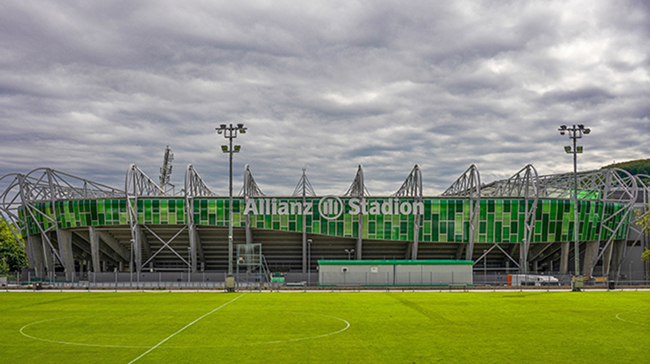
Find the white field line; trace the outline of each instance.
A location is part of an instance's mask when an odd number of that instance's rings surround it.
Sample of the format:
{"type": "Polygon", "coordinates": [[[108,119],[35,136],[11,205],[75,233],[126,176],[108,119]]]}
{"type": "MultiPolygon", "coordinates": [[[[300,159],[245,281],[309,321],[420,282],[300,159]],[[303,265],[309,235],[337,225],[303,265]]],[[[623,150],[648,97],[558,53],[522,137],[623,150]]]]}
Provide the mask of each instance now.
{"type": "Polygon", "coordinates": [[[632,311],[622,312],[616,315],[615,317],[619,320],[630,323],[645,326],[650,326],[649,324],[642,323],[628,320],[622,319],[624,318],[619,317],[619,315],[627,313],[637,312],[639,311],[636,310],[632,311]]]}
{"type": "Polygon", "coordinates": [[[83,343],[79,343],[60,341],[47,339],[36,337],[30,335],[25,333],[24,330],[29,327],[40,323],[64,319],[69,317],[58,317],[60,318],[55,318],[43,320],[31,323],[24,326],[19,330],[22,335],[28,338],[41,341],[59,344],[71,345],[82,346],[99,347],[114,348],[133,348],[144,349],[151,348],[148,346],[131,346],[111,345],[91,344],[83,343]]]}
{"type": "Polygon", "coordinates": [[[336,331],[320,335],[313,336],[309,337],[298,338],[285,340],[275,341],[270,341],[262,344],[273,344],[285,342],[293,342],[298,341],[309,340],[334,335],[342,332],[346,330],[350,327],[350,323],[346,320],[338,317],[333,316],[325,315],[312,314],[312,315],[335,319],[342,321],[346,323],[346,327],[336,331]]]}
{"type": "Polygon", "coordinates": [[[226,303],[203,315],[187,325],[171,335],[166,338],[139,356],[128,363],[128,364],[132,364],[164,343],[175,336],[205,317],[215,312],[233,302],[246,294],[243,294],[236,297],[230,301],[226,303]]]}
{"type": "MultiPolygon", "coordinates": [[[[336,331],[331,332],[314,336],[302,337],[291,339],[272,341],[247,343],[241,345],[256,345],[275,344],[288,342],[292,342],[315,339],[320,338],[331,336],[342,332],[347,330],[351,325],[347,320],[334,316],[325,315],[309,313],[291,312],[290,313],[302,315],[309,315],[329,318],[338,320],[343,322],[347,325],[345,327],[336,331]]],[[[176,349],[199,348],[218,348],[222,346],[208,345],[193,345],[191,346],[166,346],[167,349],[176,349]]]]}
{"type": "MultiPolygon", "coordinates": [[[[42,320],[24,325],[19,331],[22,335],[28,338],[45,342],[68,345],[111,348],[140,349],[151,349],[153,346],[138,346],[116,345],[99,344],[79,343],[55,340],[37,337],[27,334],[24,330],[31,326],[50,321],[67,319],[71,317],[57,317],[59,318],[54,318],[42,320]]],[[[262,342],[250,343],[247,345],[254,345],[275,344],[285,342],[293,342],[321,338],[331,336],[347,330],[351,325],[348,321],[342,318],[334,316],[300,312],[289,312],[293,314],[319,316],[333,319],[341,321],[345,323],[345,327],[336,331],[318,335],[306,337],[301,337],[292,339],[262,342]]],[[[220,346],[200,346],[195,345],[191,346],[169,346],[166,348],[174,349],[201,348],[216,348],[220,346]]]]}

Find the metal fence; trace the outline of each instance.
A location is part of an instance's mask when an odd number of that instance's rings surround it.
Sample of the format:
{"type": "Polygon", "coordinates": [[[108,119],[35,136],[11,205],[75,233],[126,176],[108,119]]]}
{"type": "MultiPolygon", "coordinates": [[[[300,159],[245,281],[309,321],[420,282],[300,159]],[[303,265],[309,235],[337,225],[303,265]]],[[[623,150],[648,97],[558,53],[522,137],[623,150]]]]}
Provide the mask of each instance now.
{"type": "MultiPolygon", "coordinates": [[[[100,273],[88,272],[81,274],[75,273],[72,280],[66,280],[64,273],[58,272],[52,276],[51,272],[46,278],[35,278],[31,270],[26,269],[21,272],[6,273],[5,279],[0,279],[0,285],[10,288],[39,286],[47,288],[51,287],[64,289],[69,288],[100,289],[225,289],[225,279],[227,275],[225,272],[201,272],[189,274],[185,272],[142,272],[138,273],[120,272],[104,272],[100,273]]],[[[273,280],[270,276],[257,273],[235,273],[238,289],[272,289],[284,286],[308,286],[308,274],[284,274],[282,280],[273,280]]],[[[313,275],[311,284],[317,284],[317,275],[313,275]]]]}
{"type": "MultiPolygon", "coordinates": [[[[60,272],[43,279],[34,277],[31,270],[26,269],[21,272],[12,272],[0,274],[0,285],[4,288],[33,288],[38,282],[43,286],[63,289],[70,288],[95,289],[224,289],[226,272],[201,272],[190,274],[186,272],[143,272],[139,273],[119,272],[105,272],[99,273],[87,272],[76,274],[73,280],[67,281],[64,274],[60,272]]],[[[410,273],[395,277],[388,275],[369,275],[365,273],[349,273],[365,275],[335,283],[336,288],[357,288],[363,286],[394,286],[431,287],[467,285],[465,278],[457,280],[453,275],[442,276],[430,272],[422,275],[410,273]]],[[[307,273],[275,273],[272,277],[245,273],[235,274],[239,289],[265,289],[323,287],[319,283],[318,271],[307,273]]],[[[641,274],[635,275],[633,271],[632,274],[623,274],[614,279],[603,277],[585,277],[584,288],[641,287],[650,287],[650,281],[641,274]]],[[[471,283],[475,287],[508,288],[508,274],[501,272],[493,272],[474,269],[471,283]]],[[[555,277],[558,281],[555,286],[570,286],[573,276],[572,272],[561,274],[557,272],[546,272],[535,276],[555,277]]]]}
{"type": "MultiPolygon", "coordinates": [[[[592,276],[584,276],[584,284],[586,288],[591,287],[607,287],[612,284],[616,286],[630,286],[634,287],[643,286],[650,286],[650,279],[645,278],[643,274],[635,274],[632,271],[632,274],[622,274],[618,277],[592,276]]],[[[473,279],[475,286],[488,286],[493,287],[504,286],[508,286],[508,274],[500,271],[493,271],[493,272],[475,269],[473,279]]],[[[570,286],[574,276],[573,272],[564,273],[547,271],[542,273],[530,273],[529,276],[539,276],[547,278],[555,278],[559,281],[552,285],[566,286],[570,286]]],[[[518,272],[514,272],[510,274],[518,274],[518,272]]]]}

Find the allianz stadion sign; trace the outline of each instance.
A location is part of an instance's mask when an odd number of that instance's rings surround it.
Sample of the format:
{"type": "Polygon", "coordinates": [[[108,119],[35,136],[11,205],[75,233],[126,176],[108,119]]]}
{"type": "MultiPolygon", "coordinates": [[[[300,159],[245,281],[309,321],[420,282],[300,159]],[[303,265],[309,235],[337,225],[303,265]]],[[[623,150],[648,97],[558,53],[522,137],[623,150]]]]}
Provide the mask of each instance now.
{"type": "Polygon", "coordinates": [[[336,219],[345,212],[351,215],[391,215],[398,214],[405,215],[418,214],[422,215],[424,212],[424,204],[422,201],[408,200],[401,200],[397,198],[382,199],[382,202],[376,201],[370,202],[363,198],[349,198],[344,202],[340,197],[334,196],[326,196],[317,201],[313,200],[304,202],[301,200],[288,202],[279,200],[275,198],[251,198],[246,201],[244,215],[313,215],[317,213],[322,217],[329,220],[336,219]]]}

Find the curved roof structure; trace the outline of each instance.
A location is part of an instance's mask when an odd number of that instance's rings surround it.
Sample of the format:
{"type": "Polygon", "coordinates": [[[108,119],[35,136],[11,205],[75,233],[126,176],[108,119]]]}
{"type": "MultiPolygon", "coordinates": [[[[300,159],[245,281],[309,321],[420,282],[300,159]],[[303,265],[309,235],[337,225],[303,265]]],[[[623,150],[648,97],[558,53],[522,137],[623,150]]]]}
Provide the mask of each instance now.
{"type": "MultiPolygon", "coordinates": [[[[94,270],[122,267],[133,250],[137,270],[224,270],[229,256],[224,252],[230,209],[233,213],[234,240],[238,244],[261,243],[271,269],[303,270],[316,265],[307,263],[307,241],[312,240],[313,259],[344,259],[343,246],[355,251],[355,259],[462,259],[478,261],[489,258],[494,266],[525,271],[534,266],[567,271],[569,250],[563,247],[573,239],[573,174],[539,176],[533,165],[528,165],[506,180],[482,183],[478,168],[472,164],[441,196],[422,196],[422,173],[416,164],[402,185],[391,196],[371,196],[366,188],[362,165],[358,169],[351,187],[342,196],[317,196],[304,171],[292,196],[265,196],[247,165],[240,195],[229,205],[229,198],[215,195],[191,164],[186,167],[183,190],[176,194],[166,191],[134,164],[127,169],[124,189],[108,186],[47,168],[36,169],[25,174],[11,174],[1,177],[0,212],[16,226],[15,234],[27,237],[24,246],[31,265],[41,272],[47,269],[44,257],[50,253],[65,270],[74,269],[74,261],[89,260],[94,270]]],[[[648,188],[641,179],[619,169],[603,169],[578,173],[579,235],[584,247],[585,270],[589,272],[601,261],[603,271],[612,270],[602,262],[617,241],[624,241],[635,234],[633,206],[647,204],[648,188]]]]}

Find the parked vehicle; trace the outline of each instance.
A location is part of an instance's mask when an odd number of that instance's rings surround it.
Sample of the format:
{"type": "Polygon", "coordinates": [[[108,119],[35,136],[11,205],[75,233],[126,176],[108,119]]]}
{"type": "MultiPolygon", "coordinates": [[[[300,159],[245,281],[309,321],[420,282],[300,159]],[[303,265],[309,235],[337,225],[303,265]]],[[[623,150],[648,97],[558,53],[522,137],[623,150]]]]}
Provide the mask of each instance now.
{"type": "Polygon", "coordinates": [[[556,277],[548,275],[517,274],[508,275],[507,286],[538,286],[555,285],[559,285],[559,281],[556,277]]]}

